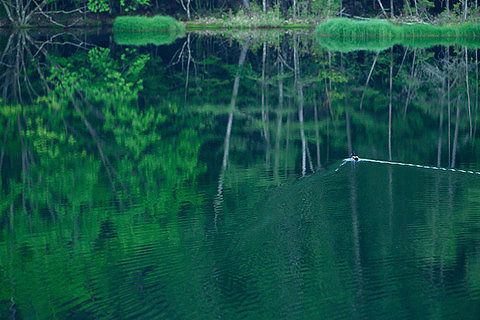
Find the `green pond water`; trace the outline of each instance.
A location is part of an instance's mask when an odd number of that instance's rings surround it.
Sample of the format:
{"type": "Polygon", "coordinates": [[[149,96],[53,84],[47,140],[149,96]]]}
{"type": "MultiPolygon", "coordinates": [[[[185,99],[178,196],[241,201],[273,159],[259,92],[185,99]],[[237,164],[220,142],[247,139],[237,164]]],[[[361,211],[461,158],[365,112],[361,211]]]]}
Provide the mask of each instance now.
{"type": "Polygon", "coordinates": [[[376,51],[341,50],[342,44],[323,46],[311,32],[189,33],[178,39],[120,36],[98,31],[57,32],[0,34],[0,319],[480,319],[480,198],[479,77],[477,49],[459,46],[421,48],[397,46],[376,51]],[[367,161],[343,162],[354,151],[367,161]]]}

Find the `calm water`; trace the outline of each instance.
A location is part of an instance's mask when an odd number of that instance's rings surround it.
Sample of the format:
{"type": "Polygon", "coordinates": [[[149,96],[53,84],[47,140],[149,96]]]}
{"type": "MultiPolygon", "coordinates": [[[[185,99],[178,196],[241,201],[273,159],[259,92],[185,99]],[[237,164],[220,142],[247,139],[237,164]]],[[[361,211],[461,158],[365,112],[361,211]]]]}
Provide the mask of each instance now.
{"type": "Polygon", "coordinates": [[[151,45],[137,46],[148,40],[77,31],[71,34],[3,34],[1,38],[0,181],[0,319],[471,319],[480,319],[480,174],[478,119],[479,90],[478,55],[476,49],[459,47],[408,48],[396,47],[378,51],[337,51],[342,45],[324,45],[308,32],[273,32],[222,34],[194,33],[177,40],[157,39],[151,45]],[[354,149],[362,158],[453,169],[448,171],[367,161],[341,163],[354,149]]]}

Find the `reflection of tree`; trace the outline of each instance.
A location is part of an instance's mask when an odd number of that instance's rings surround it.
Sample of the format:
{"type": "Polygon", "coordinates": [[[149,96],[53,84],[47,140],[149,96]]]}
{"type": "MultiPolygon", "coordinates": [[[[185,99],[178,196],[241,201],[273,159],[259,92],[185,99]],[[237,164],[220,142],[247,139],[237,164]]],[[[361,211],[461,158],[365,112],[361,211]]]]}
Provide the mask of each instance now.
{"type": "Polygon", "coordinates": [[[2,99],[23,102],[26,97],[31,101],[36,97],[40,95],[39,90],[48,91],[48,85],[45,78],[44,69],[41,64],[45,57],[41,47],[36,44],[29,34],[25,31],[13,33],[9,36],[7,43],[0,59],[3,71],[0,79],[2,82],[2,99]],[[33,82],[37,79],[39,80],[37,83],[33,82]]]}
{"type": "Polygon", "coordinates": [[[242,47],[238,62],[238,67],[234,81],[230,104],[230,108],[228,116],[227,126],[225,135],[223,149],[224,147],[221,170],[218,181],[217,194],[215,202],[215,209],[216,213],[215,217],[217,217],[217,212],[223,200],[223,192],[224,176],[228,165],[228,161],[230,149],[230,142],[233,123],[233,117],[235,112],[240,83],[241,75],[242,68],[245,62],[246,57],[248,50],[249,44],[247,41],[242,47]]]}
{"type": "Polygon", "coordinates": [[[11,101],[23,103],[31,102],[48,92],[50,88],[47,77],[47,72],[52,64],[51,57],[51,53],[48,49],[63,47],[68,47],[77,49],[86,50],[90,45],[81,40],[74,33],[59,33],[51,36],[46,39],[31,34],[24,30],[20,30],[9,35],[6,45],[0,58],[0,66],[2,73],[0,79],[2,82],[2,98],[7,101],[11,101]]]}

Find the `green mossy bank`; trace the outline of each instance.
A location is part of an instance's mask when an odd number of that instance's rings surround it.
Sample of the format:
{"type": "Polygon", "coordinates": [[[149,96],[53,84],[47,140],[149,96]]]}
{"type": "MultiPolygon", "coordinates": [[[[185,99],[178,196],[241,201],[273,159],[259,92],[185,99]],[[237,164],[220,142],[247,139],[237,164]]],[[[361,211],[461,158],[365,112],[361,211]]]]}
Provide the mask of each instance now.
{"type": "Polygon", "coordinates": [[[138,46],[151,44],[158,45],[163,45],[172,43],[178,38],[183,36],[185,32],[185,28],[184,24],[171,17],[165,16],[143,17],[145,16],[121,16],[114,19],[113,27],[114,37],[117,44],[124,45],[131,45],[138,46]]]}
{"type": "Polygon", "coordinates": [[[407,24],[395,23],[385,20],[378,19],[362,20],[356,20],[344,18],[336,18],[325,21],[317,26],[317,35],[320,45],[333,50],[346,52],[356,50],[383,50],[394,45],[400,45],[414,47],[431,47],[437,45],[462,45],[471,48],[476,48],[480,47],[480,24],[470,23],[437,25],[431,24],[419,24],[421,23],[407,24]]]}

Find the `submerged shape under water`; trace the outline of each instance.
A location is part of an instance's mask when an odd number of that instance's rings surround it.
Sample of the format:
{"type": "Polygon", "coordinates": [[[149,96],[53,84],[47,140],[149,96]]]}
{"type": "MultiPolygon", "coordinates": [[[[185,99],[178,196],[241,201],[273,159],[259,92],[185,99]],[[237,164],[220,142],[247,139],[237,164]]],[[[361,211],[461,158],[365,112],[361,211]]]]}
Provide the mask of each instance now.
{"type": "Polygon", "coordinates": [[[480,175],[478,124],[479,83],[477,50],[460,46],[421,48],[396,46],[377,52],[362,51],[340,52],[321,47],[311,32],[262,31],[230,34],[192,33],[164,44],[142,37],[142,47],[112,42],[122,37],[94,33],[30,34],[25,32],[2,35],[0,133],[0,318],[11,319],[338,319],[479,319],[480,313],[480,175]],[[361,161],[341,162],[355,148],[361,161]]]}

